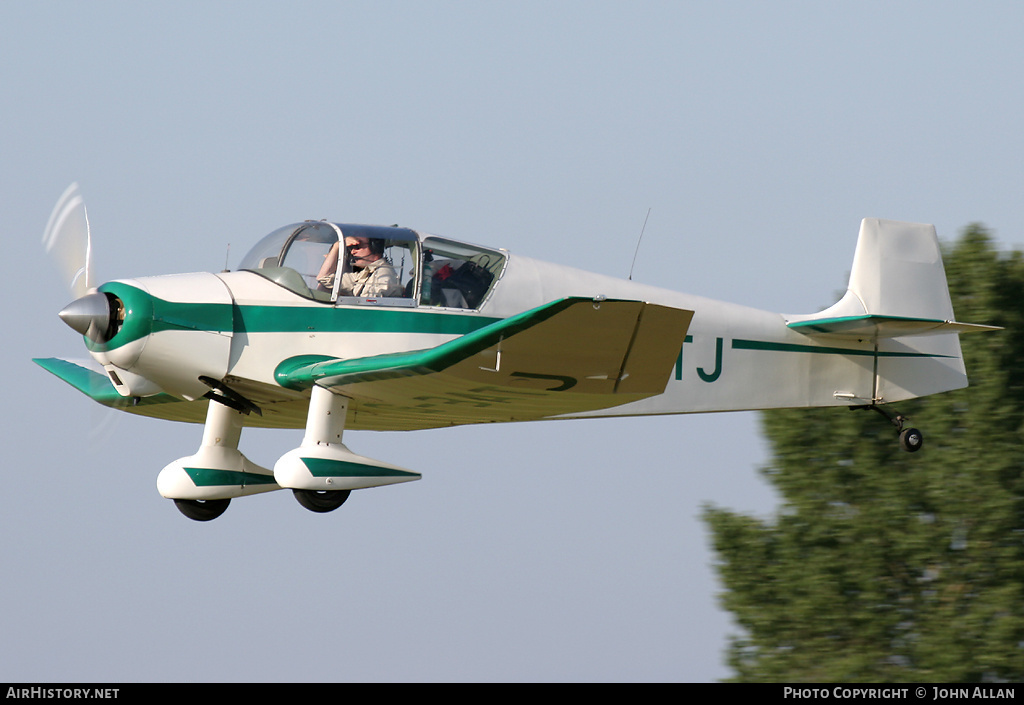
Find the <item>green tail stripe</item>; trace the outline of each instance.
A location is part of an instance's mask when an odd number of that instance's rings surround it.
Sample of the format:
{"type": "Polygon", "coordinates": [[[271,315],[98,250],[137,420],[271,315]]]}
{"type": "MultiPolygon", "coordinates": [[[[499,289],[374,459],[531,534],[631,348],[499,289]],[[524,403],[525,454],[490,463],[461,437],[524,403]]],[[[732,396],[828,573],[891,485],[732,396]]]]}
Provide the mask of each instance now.
{"type": "Polygon", "coordinates": [[[915,352],[898,352],[876,351],[869,349],[853,349],[836,347],[781,343],[776,342],[736,339],[732,340],[732,348],[742,350],[768,351],[860,356],[927,358],[948,358],[952,356],[915,352]]]}
{"type": "Polygon", "coordinates": [[[300,458],[314,477],[418,477],[419,473],[410,472],[389,468],[347,461],[316,458],[300,458]]]}

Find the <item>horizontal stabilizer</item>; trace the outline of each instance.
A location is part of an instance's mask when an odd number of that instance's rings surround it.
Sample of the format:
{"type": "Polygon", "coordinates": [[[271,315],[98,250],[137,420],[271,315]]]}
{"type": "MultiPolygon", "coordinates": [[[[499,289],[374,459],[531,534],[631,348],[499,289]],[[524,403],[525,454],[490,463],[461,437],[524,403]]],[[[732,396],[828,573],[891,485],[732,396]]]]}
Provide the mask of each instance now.
{"type": "Polygon", "coordinates": [[[948,333],[966,333],[999,330],[998,327],[949,321],[891,316],[865,315],[856,316],[834,317],[796,321],[788,323],[789,328],[809,334],[826,334],[880,339],[922,335],[932,335],[948,333]]]}
{"type": "Polygon", "coordinates": [[[862,221],[847,292],[837,304],[817,314],[787,317],[787,327],[805,334],[880,339],[991,331],[999,327],[955,322],[937,235],[932,225],[866,218],[862,221]]]}

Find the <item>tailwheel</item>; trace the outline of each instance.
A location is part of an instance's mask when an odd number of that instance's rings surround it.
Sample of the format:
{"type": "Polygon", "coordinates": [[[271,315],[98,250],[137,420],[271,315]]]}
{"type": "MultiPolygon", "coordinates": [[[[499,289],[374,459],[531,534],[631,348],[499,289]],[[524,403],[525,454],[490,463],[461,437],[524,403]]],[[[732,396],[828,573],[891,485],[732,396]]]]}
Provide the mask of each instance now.
{"type": "Polygon", "coordinates": [[[908,420],[905,416],[898,414],[893,415],[874,404],[862,405],[848,407],[852,410],[873,410],[888,419],[895,427],[899,436],[899,443],[901,448],[908,452],[917,452],[923,445],[923,435],[920,430],[912,427],[904,427],[904,423],[908,420]]]}
{"type": "Polygon", "coordinates": [[[906,428],[899,433],[899,440],[901,448],[909,452],[916,452],[923,446],[923,437],[921,432],[915,428],[906,428]]]}
{"type": "Polygon", "coordinates": [[[341,506],[349,497],[351,490],[343,490],[325,491],[293,489],[293,492],[297,500],[302,506],[311,511],[319,513],[324,513],[332,511],[341,506]]]}
{"type": "Polygon", "coordinates": [[[175,505],[182,514],[191,519],[197,521],[210,521],[222,515],[228,507],[231,499],[192,500],[182,499],[174,499],[175,505]]]}

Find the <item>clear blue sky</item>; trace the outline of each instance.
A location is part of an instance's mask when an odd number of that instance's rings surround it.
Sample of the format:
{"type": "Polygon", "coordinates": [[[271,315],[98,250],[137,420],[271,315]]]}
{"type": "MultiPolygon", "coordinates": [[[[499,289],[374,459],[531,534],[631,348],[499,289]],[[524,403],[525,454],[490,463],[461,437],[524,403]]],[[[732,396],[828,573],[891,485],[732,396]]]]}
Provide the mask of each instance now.
{"type": "MultiPolygon", "coordinates": [[[[704,501],[769,516],[777,500],[756,472],[768,455],[753,414],[514,425],[399,434],[347,433],[350,448],[423,472],[421,482],[360,492],[333,515],[312,515],[283,492],[238,501],[215,523],[190,523],[156,493],[155,478],[163,464],[196,451],[202,429],[109,413],[30,363],[31,356],[84,356],[79,340],[54,315],[69,299],[38,243],[54,201],[71,181],[79,181],[90,209],[97,271],[102,279],[222,268],[229,242],[232,266],[259,237],[285,223],[310,218],[403,225],[625,277],[648,207],[650,216],[633,279],[782,312],[808,313],[830,304],[845,285],[860,218],[870,216],[935,223],[946,240],[971,221],[985,222],[1007,249],[1024,243],[1024,45],[1024,6],[1017,2],[321,2],[177,2],[163,7],[131,2],[15,2],[0,3],[0,221],[7,253],[3,291],[8,379],[1,431],[7,450],[0,504],[0,565],[4,566],[0,629],[0,681],[96,681],[713,680],[728,675],[722,654],[732,626],[717,604],[713,559],[699,514],[704,501]]],[[[264,466],[298,443],[298,433],[248,430],[241,449],[264,466]]]]}

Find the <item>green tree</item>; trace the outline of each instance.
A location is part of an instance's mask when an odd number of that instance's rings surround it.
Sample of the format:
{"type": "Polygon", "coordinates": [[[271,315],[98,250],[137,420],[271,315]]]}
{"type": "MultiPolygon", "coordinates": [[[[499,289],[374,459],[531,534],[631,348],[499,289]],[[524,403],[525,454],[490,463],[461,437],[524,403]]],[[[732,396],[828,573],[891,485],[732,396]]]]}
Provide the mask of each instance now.
{"type": "Polygon", "coordinates": [[[1003,326],[1005,331],[961,336],[970,383],[969,388],[896,405],[925,436],[925,448],[913,454],[899,450],[894,427],[876,413],[841,409],[773,411],[762,414],[763,428],[773,451],[763,473],[783,497],[777,516],[768,521],[709,506],[704,509],[725,590],[721,598],[743,632],[731,639],[727,657],[738,681],[959,682],[986,680],[1024,681],[1024,259],[1019,252],[1000,254],[984,228],[973,224],[944,256],[955,311],[959,320],[1003,326]]]}

